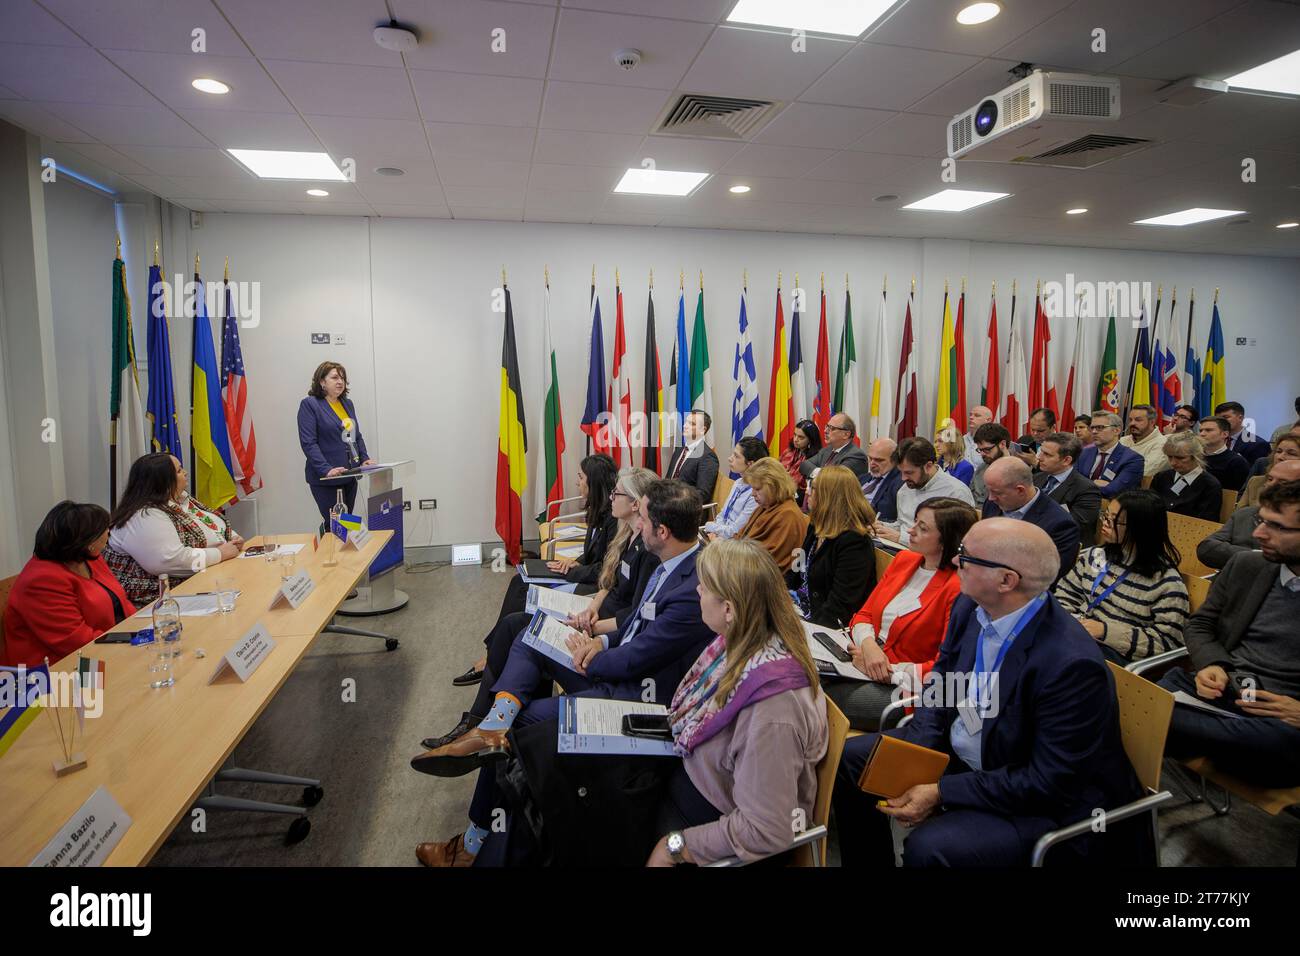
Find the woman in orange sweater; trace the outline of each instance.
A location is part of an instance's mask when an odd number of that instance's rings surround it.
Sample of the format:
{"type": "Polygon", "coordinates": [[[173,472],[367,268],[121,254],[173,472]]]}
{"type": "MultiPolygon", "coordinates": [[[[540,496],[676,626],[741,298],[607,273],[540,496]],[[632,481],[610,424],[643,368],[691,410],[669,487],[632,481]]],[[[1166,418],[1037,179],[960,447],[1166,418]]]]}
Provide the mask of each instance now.
{"type": "Polygon", "coordinates": [[[805,537],[808,521],[795,502],[795,484],[785,469],[775,458],[761,458],[746,469],[744,477],[753,489],[753,496],[758,505],[736,539],[753,539],[770,553],[783,573],[789,571],[805,537]]]}
{"type": "Polygon", "coordinates": [[[897,554],[859,612],[851,619],[853,665],[867,677],[866,681],[823,677],[824,689],[849,719],[854,730],[878,731],[881,714],[897,693],[893,680],[895,672],[910,670],[917,682],[934,663],[946,631],[951,608],[961,589],[954,560],[960,541],[980,517],[972,506],[952,498],[929,499],[919,507],[908,550],[897,554]]]}

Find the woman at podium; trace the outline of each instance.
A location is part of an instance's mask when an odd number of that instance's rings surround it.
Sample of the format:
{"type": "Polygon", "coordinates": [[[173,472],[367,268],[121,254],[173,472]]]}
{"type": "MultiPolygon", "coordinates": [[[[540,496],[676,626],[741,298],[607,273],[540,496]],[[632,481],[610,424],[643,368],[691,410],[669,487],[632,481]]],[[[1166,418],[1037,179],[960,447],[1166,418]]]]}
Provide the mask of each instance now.
{"type": "Polygon", "coordinates": [[[324,481],[350,469],[375,463],[368,455],[356,417],[354,405],[348,397],[348,381],[345,368],[339,363],[327,361],[320,364],[314,373],[309,393],[300,403],[297,418],[299,440],[306,459],[305,472],[306,480],[323,520],[328,521],[330,508],[336,503],[338,489],[342,489],[347,512],[354,513],[358,482],[355,478],[344,481],[324,481]]]}

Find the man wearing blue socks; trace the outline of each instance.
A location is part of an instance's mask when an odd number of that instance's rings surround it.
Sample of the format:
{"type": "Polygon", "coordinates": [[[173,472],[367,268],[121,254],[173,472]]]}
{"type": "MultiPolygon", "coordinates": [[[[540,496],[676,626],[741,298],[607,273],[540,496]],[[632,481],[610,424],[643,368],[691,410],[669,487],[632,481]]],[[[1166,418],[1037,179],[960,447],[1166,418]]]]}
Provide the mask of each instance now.
{"type": "Polygon", "coordinates": [[[493,809],[499,805],[494,763],[509,755],[509,728],[558,717],[558,698],[544,696],[553,680],[569,694],[668,703],[682,677],[713,636],[701,619],[695,562],[702,511],[699,492],[679,480],[655,481],[641,500],[641,533],[647,549],[661,562],[635,600],[637,609],[614,634],[574,639],[570,647],[575,668],[570,669],[517,640],[512,648],[506,665],[494,687],[495,699],[489,713],[479,725],[452,742],[412,759],[414,769],[437,776],[460,776],[478,768],[480,772],[469,814],[470,824],[466,832],[444,842],[419,844],[416,855],[427,866],[470,866],[489,832],[493,809]]]}

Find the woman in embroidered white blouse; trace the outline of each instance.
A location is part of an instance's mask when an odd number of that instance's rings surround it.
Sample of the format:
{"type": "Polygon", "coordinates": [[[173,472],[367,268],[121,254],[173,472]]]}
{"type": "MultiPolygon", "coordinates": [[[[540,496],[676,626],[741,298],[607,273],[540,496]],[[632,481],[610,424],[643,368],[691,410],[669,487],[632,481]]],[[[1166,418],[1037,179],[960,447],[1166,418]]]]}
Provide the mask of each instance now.
{"type": "Polygon", "coordinates": [[[244,540],[229,528],[223,518],[189,497],[187,490],[188,476],[179,459],[165,453],[153,453],[140,458],[132,466],[124,493],[112,515],[108,549],[131,557],[145,573],[155,578],[163,573],[175,578],[188,577],[207,567],[237,556],[243,548],[244,540]]]}

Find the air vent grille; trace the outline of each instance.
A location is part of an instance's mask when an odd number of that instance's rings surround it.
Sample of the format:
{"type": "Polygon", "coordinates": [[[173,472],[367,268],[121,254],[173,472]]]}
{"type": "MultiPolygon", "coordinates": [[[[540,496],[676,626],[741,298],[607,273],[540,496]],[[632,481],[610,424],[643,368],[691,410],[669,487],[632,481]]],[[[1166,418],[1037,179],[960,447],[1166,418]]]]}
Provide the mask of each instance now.
{"type": "Polygon", "coordinates": [[[1001,111],[1002,122],[1004,126],[1015,124],[1026,118],[1030,112],[1030,93],[1028,84],[1024,84],[1010,93],[1004,96],[1001,111]]]}
{"type": "Polygon", "coordinates": [[[1111,91],[1107,86],[1069,83],[1050,83],[1048,91],[1048,112],[1054,115],[1061,115],[1106,118],[1110,116],[1111,91]]]}
{"type": "Polygon", "coordinates": [[[973,124],[972,117],[969,113],[958,118],[951,126],[951,147],[950,152],[955,152],[969,146],[972,140],[973,132],[973,124]]]}
{"type": "Polygon", "coordinates": [[[1100,134],[1088,134],[1034,156],[1020,158],[1014,161],[1029,164],[1071,168],[1089,168],[1144,149],[1153,144],[1152,140],[1121,136],[1100,134]]]}
{"type": "Polygon", "coordinates": [[[674,135],[706,137],[737,140],[748,139],[758,132],[776,113],[782,104],[769,100],[727,97],[688,93],[681,96],[665,113],[654,132],[674,135]]]}

